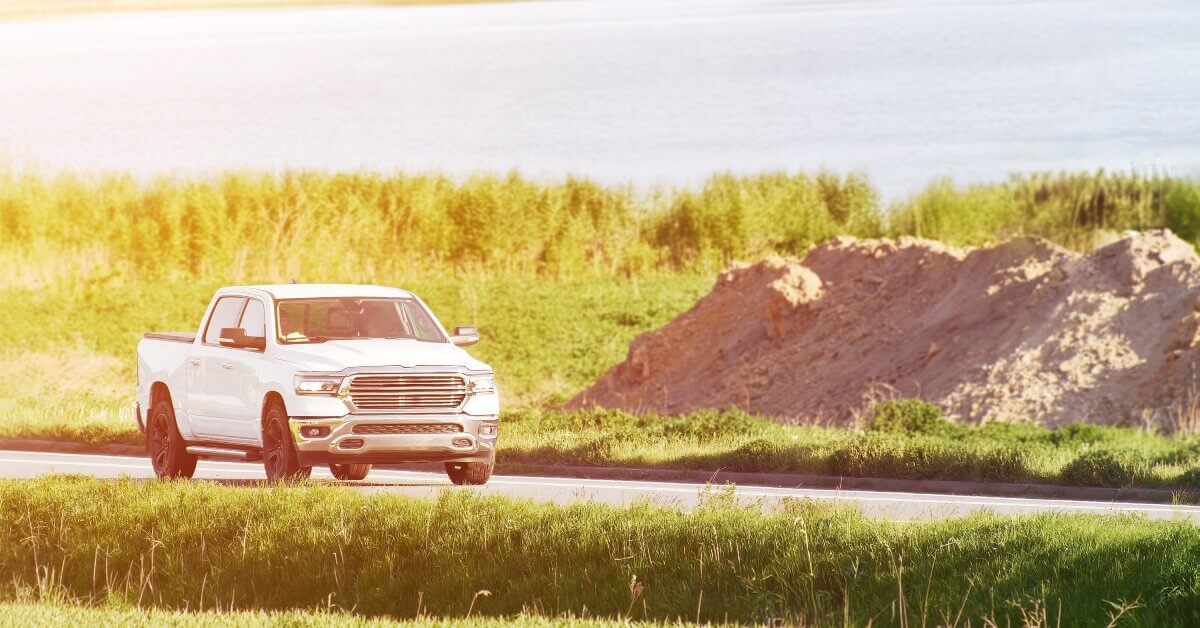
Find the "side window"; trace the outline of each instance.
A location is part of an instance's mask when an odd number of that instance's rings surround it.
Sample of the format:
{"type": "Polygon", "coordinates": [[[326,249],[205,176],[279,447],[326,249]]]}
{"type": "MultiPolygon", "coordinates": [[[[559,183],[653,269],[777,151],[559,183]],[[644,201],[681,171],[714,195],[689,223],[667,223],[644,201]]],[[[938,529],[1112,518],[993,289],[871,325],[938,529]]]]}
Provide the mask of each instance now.
{"type": "Polygon", "coordinates": [[[243,313],[239,327],[245,330],[247,336],[266,338],[265,309],[261,301],[252,298],[247,301],[246,307],[243,313]]]}
{"type": "Polygon", "coordinates": [[[411,335],[420,341],[444,341],[435,323],[421,307],[415,301],[407,300],[401,302],[400,306],[411,328],[411,335]]]}
{"type": "Polygon", "coordinates": [[[243,305],[247,299],[243,297],[222,297],[214,307],[206,329],[203,342],[207,344],[219,345],[220,332],[222,328],[236,327],[243,305]]]}

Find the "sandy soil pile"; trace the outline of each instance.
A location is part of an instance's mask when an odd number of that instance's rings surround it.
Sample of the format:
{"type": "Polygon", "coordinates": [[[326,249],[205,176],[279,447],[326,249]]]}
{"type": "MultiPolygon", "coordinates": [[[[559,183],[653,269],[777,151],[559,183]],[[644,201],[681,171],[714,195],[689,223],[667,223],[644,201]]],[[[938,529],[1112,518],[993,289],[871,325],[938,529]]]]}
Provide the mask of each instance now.
{"type": "Polygon", "coordinates": [[[570,403],[669,413],[733,406],[777,416],[848,424],[874,395],[920,396],[965,421],[1030,419],[1045,424],[1170,422],[1180,405],[1200,393],[1196,378],[1200,339],[1200,259],[1188,244],[1166,231],[1132,235],[1087,255],[1075,254],[1038,239],[1020,239],[989,248],[963,250],[924,240],[839,240],[812,250],[803,261],[775,258],[726,270],[710,294],[661,329],[640,335],[631,345],[627,359],[570,403]]]}

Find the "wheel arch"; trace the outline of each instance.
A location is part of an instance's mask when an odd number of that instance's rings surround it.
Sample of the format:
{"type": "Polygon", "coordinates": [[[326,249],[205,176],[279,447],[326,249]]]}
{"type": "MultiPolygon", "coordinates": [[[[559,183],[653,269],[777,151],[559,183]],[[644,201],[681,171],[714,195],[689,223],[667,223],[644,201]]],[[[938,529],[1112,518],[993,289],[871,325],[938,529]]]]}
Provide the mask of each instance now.
{"type": "Polygon", "coordinates": [[[173,404],[173,399],[172,399],[169,387],[165,382],[158,380],[153,383],[150,388],[149,403],[150,408],[147,408],[147,415],[159,401],[164,399],[173,404]]]}
{"type": "Polygon", "coordinates": [[[285,401],[281,393],[274,390],[269,390],[264,396],[260,411],[260,422],[265,426],[266,417],[268,408],[274,403],[278,403],[284,410],[284,414],[288,413],[285,401]]]}

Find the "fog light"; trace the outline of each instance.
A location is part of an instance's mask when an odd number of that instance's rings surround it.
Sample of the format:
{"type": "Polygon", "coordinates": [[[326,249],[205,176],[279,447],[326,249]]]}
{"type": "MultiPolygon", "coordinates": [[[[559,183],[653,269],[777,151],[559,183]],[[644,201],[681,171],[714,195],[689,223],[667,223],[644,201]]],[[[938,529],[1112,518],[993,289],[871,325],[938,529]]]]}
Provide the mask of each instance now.
{"type": "Polygon", "coordinates": [[[482,424],[479,429],[479,434],[483,436],[495,436],[498,432],[498,424],[482,424]]]}
{"type": "Polygon", "coordinates": [[[339,447],[343,449],[357,449],[362,447],[365,442],[361,439],[347,439],[340,442],[339,447]]]}
{"type": "Polygon", "coordinates": [[[308,438],[322,438],[328,436],[330,432],[330,428],[323,426],[305,426],[300,429],[301,435],[308,438]]]}
{"type": "Polygon", "coordinates": [[[468,447],[472,445],[472,441],[467,438],[454,438],[451,442],[453,446],[460,447],[468,447]]]}

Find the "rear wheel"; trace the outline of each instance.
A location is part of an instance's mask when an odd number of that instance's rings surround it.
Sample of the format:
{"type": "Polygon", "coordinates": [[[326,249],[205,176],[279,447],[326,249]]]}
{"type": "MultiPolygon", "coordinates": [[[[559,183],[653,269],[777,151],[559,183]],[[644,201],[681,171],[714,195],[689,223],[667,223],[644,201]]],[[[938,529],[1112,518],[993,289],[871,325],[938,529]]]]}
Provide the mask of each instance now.
{"type": "Polygon", "coordinates": [[[146,446],[156,475],[161,478],[190,478],[194,473],[198,458],[186,452],[186,444],[178,430],[172,405],[169,399],[161,399],[153,406],[146,428],[146,446]]]}
{"type": "Polygon", "coordinates": [[[300,465],[297,454],[288,424],[288,417],[281,403],[273,402],[268,405],[264,419],[263,432],[263,460],[267,478],[271,482],[304,480],[309,476],[313,467],[300,465]]]}
{"type": "Polygon", "coordinates": [[[343,480],[362,480],[366,478],[371,469],[371,464],[337,464],[331,463],[329,466],[331,472],[336,479],[343,480]]]}
{"type": "Polygon", "coordinates": [[[491,476],[494,464],[490,463],[470,462],[446,462],[445,468],[450,480],[457,485],[482,485],[487,483],[491,476]]]}

